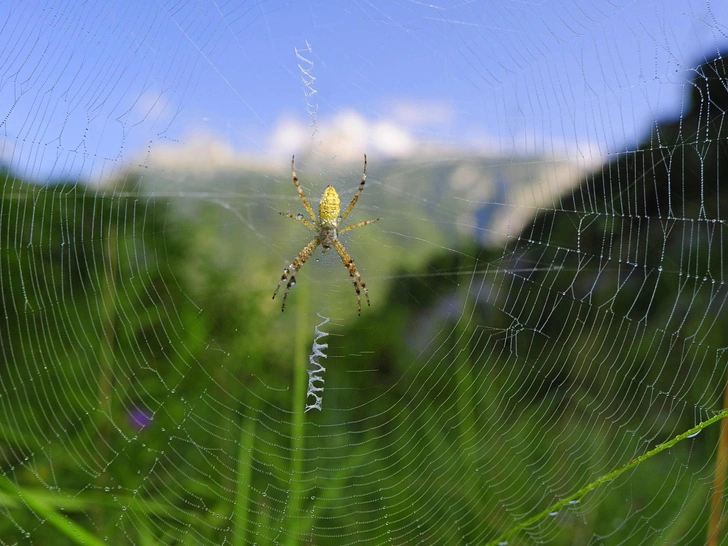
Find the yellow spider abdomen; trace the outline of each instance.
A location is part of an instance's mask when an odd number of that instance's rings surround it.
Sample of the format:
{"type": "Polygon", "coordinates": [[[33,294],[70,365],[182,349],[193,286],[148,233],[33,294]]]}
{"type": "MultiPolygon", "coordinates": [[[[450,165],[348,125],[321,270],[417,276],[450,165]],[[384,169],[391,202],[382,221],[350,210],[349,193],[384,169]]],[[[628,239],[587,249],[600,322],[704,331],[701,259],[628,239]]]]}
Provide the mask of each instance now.
{"type": "Polygon", "coordinates": [[[319,216],[320,224],[325,227],[334,228],[338,225],[338,220],[340,213],[340,198],[334,187],[329,185],[324,192],[321,198],[319,212],[319,216]]]}

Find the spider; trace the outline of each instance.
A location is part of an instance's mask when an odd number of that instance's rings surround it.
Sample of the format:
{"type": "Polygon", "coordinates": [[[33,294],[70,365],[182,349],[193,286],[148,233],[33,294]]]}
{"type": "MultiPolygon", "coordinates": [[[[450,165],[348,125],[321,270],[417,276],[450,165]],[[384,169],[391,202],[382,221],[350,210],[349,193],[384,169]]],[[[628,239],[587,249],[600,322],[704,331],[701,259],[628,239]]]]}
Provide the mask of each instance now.
{"type": "Polygon", "coordinates": [[[310,243],[306,245],[290,265],[285,269],[271,298],[275,298],[283,282],[287,281],[282,303],[281,311],[285,310],[286,300],[291,288],[296,282],[296,275],[318,246],[322,245],[322,252],[328,251],[331,247],[335,249],[349,273],[357,295],[358,312],[361,316],[361,302],[360,293],[362,289],[369,306],[370,304],[367,287],[352,259],[343,245],[338,239],[338,235],[376,222],[379,218],[360,222],[339,230],[340,226],[354,208],[364,187],[366,180],[367,160],[364,154],[364,167],[362,179],[357,191],[343,214],[339,217],[340,209],[340,198],[334,187],[330,185],[325,189],[320,200],[319,217],[317,218],[300,185],[295,172],[294,164],[295,156],[291,160],[292,179],[301,200],[312,221],[308,221],[302,214],[295,215],[288,213],[279,212],[279,214],[300,222],[317,234],[310,243]]]}

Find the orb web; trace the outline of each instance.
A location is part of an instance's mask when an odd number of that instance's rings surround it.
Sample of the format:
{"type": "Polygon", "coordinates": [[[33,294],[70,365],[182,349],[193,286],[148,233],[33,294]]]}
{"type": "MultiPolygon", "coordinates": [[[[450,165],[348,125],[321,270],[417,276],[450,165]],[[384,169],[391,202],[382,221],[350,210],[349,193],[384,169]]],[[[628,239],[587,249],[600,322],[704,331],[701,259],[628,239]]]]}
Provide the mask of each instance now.
{"type": "Polygon", "coordinates": [[[726,313],[724,212],[728,73],[724,54],[728,13],[721,2],[660,2],[618,5],[595,0],[578,3],[319,4],[161,3],[7,4],[0,39],[0,412],[0,535],[7,544],[720,544],[725,536],[725,479],[728,471],[726,313]],[[338,255],[318,249],[297,274],[283,314],[270,296],[282,271],[310,239],[309,230],[278,215],[306,212],[291,181],[290,158],[295,153],[298,178],[312,205],[330,184],[348,204],[361,182],[361,156],[368,156],[367,185],[347,222],[382,218],[373,226],[340,235],[366,282],[372,305],[357,316],[356,293],[338,255]]]}

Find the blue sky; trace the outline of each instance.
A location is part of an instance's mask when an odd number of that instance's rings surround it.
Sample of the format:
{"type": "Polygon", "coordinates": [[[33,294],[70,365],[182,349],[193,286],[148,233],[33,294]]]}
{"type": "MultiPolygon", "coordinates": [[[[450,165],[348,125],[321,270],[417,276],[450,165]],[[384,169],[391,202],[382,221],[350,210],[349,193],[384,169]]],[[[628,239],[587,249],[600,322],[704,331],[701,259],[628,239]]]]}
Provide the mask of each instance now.
{"type": "Polygon", "coordinates": [[[304,152],[317,147],[323,154],[357,157],[368,150],[406,154],[416,152],[420,143],[496,153],[511,157],[535,153],[550,157],[578,154],[595,158],[630,148],[656,120],[678,115],[691,67],[726,45],[727,2],[520,2],[274,2],[169,2],[3,3],[1,7],[0,60],[0,155],[15,168],[38,177],[111,176],[129,164],[151,163],[159,147],[180,146],[205,134],[236,152],[264,156],[304,152]],[[300,64],[315,78],[308,89],[302,82],[300,64]],[[318,129],[315,147],[310,138],[312,121],[318,129]],[[296,48],[314,64],[309,65],[296,57],[296,48]]]}

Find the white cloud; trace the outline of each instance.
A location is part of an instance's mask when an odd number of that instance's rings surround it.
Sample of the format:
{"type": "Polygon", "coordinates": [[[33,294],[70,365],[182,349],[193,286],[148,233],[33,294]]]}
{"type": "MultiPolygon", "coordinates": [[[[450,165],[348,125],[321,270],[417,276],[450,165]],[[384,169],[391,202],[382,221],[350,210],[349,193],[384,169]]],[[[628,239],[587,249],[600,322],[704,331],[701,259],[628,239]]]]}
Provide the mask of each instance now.
{"type": "MultiPolygon", "coordinates": [[[[320,117],[314,126],[307,119],[288,116],[281,117],[270,132],[263,146],[255,151],[238,149],[223,135],[216,134],[208,129],[191,131],[187,138],[181,138],[179,143],[155,144],[138,164],[165,169],[183,169],[200,173],[220,169],[253,167],[264,170],[278,169],[282,159],[294,154],[313,160],[318,157],[349,162],[360,162],[364,153],[373,157],[403,159],[426,155],[430,160],[438,155],[496,157],[509,154],[527,157],[551,157],[552,161],[566,160],[581,171],[590,169],[604,159],[598,150],[580,147],[575,144],[551,142],[548,150],[536,150],[532,142],[542,142],[533,136],[529,139],[524,133],[503,143],[498,136],[477,128],[457,132],[459,142],[444,139],[439,141],[431,136],[440,134],[444,137],[455,133],[444,127],[439,131],[430,126],[426,133],[428,140],[423,140],[421,131],[414,126],[426,118],[432,122],[436,119],[443,123],[450,123],[451,113],[444,104],[433,103],[402,102],[394,103],[391,117],[372,120],[353,110],[345,110],[332,117],[320,117]],[[418,103],[422,113],[418,116],[418,103]]],[[[150,95],[147,99],[150,105],[154,98],[150,95]]]]}
{"type": "Polygon", "coordinates": [[[416,143],[413,137],[402,127],[397,125],[393,122],[388,122],[384,121],[376,124],[372,127],[372,142],[374,148],[386,155],[400,157],[411,155],[416,147],[416,143]]]}
{"type": "Polygon", "coordinates": [[[14,156],[15,147],[15,143],[13,140],[0,136],[0,161],[7,164],[11,164],[14,156]]]}
{"type": "Polygon", "coordinates": [[[391,120],[371,121],[356,112],[349,110],[329,119],[320,119],[315,126],[288,118],[281,120],[271,135],[268,146],[270,155],[278,156],[300,151],[305,153],[312,149],[314,153],[327,157],[335,157],[345,160],[359,160],[364,153],[374,154],[391,157],[403,157],[413,154],[417,144],[416,140],[405,127],[391,120]]]}
{"type": "Polygon", "coordinates": [[[397,99],[389,102],[385,107],[388,111],[389,116],[396,122],[411,128],[426,126],[443,126],[452,122],[454,118],[454,112],[452,107],[449,102],[432,100],[397,99]]]}
{"type": "Polygon", "coordinates": [[[154,122],[157,121],[163,122],[171,119],[172,113],[171,103],[167,97],[162,92],[149,90],[144,92],[134,104],[134,110],[137,115],[148,121],[154,122]]]}
{"type": "Polygon", "coordinates": [[[260,157],[254,158],[249,154],[244,154],[238,151],[228,142],[219,136],[203,131],[194,134],[180,143],[159,144],[152,147],[148,156],[142,161],[138,161],[137,164],[172,172],[181,171],[197,173],[213,172],[224,169],[247,168],[253,166],[260,167],[262,162],[260,157]]]}

